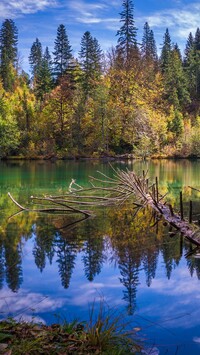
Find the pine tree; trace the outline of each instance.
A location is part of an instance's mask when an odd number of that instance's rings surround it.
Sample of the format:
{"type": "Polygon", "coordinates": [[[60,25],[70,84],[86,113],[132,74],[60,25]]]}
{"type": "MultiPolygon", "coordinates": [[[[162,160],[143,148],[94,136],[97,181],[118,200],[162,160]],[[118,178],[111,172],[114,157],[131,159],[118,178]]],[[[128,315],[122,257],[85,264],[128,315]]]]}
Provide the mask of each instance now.
{"type": "Polygon", "coordinates": [[[69,63],[72,58],[72,50],[69,41],[66,31],[65,26],[62,24],[58,26],[57,32],[57,36],[55,42],[54,53],[53,51],[54,59],[54,74],[56,79],[58,79],[62,77],[69,65],[69,63]]]}
{"type": "Polygon", "coordinates": [[[168,28],[167,27],[164,37],[163,45],[161,53],[160,61],[162,72],[165,72],[169,64],[171,52],[172,49],[171,40],[168,28]]]}
{"type": "Polygon", "coordinates": [[[51,57],[49,54],[48,47],[47,47],[43,56],[41,60],[41,62],[37,70],[37,74],[35,80],[35,92],[37,96],[39,99],[43,99],[44,94],[48,93],[52,89],[53,83],[52,79],[51,62],[51,57]]]}
{"type": "Polygon", "coordinates": [[[44,53],[43,57],[46,61],[48,65],[49,69],[52,69],[52,60],[48,47],[46,47],[44,53]]]}
{"type": "Polygon", "coordinates": [[[192,34],[189,35],[186,46],[185,53],[186,54],[184,62],[186,69],[186,74],[188,81],[190,93],[190,95],[193,101],[197,102],[199,101],[200,89],[200,30],[198,27],[195,34],[195,38],[193,38],[192,34]]]}
{"type": "Polygon", "coordinates": [[[134,6],[132,0],[123,0],[122,7],[123,5],[123,9],[120,15],[121,17],[120,22],[122,22],[122,24],[121,28],[117,31],[118,41],[117,50],[119,54],[123,56],[126,64],[128,63],[129,64],[133,55],[133,50],[137,50],[137,42],[136,38],[137,32],[137,28],[135,27],[134,14],[134,6]]]}
{"type": "Polygon", "coordinates": [[[175,45],[173,49],[171,51],[167,66],[165,67],[164,78],[164,84],[167,101],[169,102],[169,104],[173,105],[175,109],[181,109],[185,106],[190,102],[190,98],[188,88],[188,84],[183,68],[181,56],[180,51],[177,45],[175,45]]]}
{"type": "Polygon", "coordinates": [[[187,65],[187,64],[191,50],[194,49],[194,39],[192,33],[190,32],[187,40],[186,47],[184,52],[185,56],[184,60],[184,64],[187,65]]]}
{"type": "Polygon", "coordinates": [[[29,60],[29,61],[33,78],[37,75],[38,68],[40,67],[42,59],[42,47],[41,43],[37,37],[34,43],[33,41],[33,43],[30,51],[29,60]]]}
{"type": "Polygon", "coordinates": [[[101,65],[102,53],[98,42],[97,39],[93,38],[90,33],[89,31],[86,31],[83,36],[81,40],[81,49],[79,53],[81,67],[83,71],[83,76],[82,80],[84,92],[87,97],[88,94],[94,86],[95,82],[99,77],[101,72],[101,65]]]}
{"type": "Polygon", "coordinates": [[[12,68],[16,69],[17,59],[17,51],[18,35],[18,31],[13,20],[9,19],[6,19],[3,23],[0,32],[0,72],[3,83],[5,90],[12,90],[14,84],[14,80],[12,77],[12,68]]]}
{"type": "Polygon", "coordinates": [[[157,50],[156,43],[154,36],[154,34],[153,30],[150,30],[149,39],[149,44],[151,56],[153,60],[157,62],[158,60],[157,50]]]}
{"type": "Polygon", "coordinates": [[[102,71],[102,51],[100,47],[100,45],[97,39],[95,38],[93,38],[93,63],[94,73],[98,79],[102,71]]]}
{"type": "Polygon", "coordinates": [[[200,30],[198,27],[195,34],[194,42],[194,46],[195,50],[200,50],[200,30]]]}
{"type": "Polygon", "coordinates": [[[144,26],[144,31],[142,41],[141,52],[143,59],[148,62],[151,61],[157,61],[157,52],[156,45],[153,32],[150,28],[148,22],[146,22],[144,26]]]}

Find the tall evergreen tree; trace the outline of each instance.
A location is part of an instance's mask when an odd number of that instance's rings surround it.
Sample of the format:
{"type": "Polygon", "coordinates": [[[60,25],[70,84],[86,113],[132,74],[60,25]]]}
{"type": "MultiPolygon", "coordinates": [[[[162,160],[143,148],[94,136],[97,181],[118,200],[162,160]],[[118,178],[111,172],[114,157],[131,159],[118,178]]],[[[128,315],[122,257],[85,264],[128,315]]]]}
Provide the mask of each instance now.
{"type": "Polygon", "coordinates": [[[102,70],[102,51],[99,43],[97,39],[95,38],[93,38],[93,64],[94,72],[98,78],[102,70]]]}
{"type": "Polygon", "coordinates": [[[165,72],[169,64],[171,52],[172,48],[171,39],[168,28],[167,28],[165,33],[164,35],[164,39],[161,54],[160,61],[162,72],[165,72]]]}
{"type": "Polygon", "coordinates": [[[56,79],[58,79],[62,77],[69,65],[70,59],[72,59],[72,50],[69,41],[65,26],[62,24],[59,26],[57,30],[57,36],[55,42],[54,53],[53,51],[54,59],[54,74],[56,79]]]}
{"type": "Polygon", "coordinates": [[[83,71],[83,76],[82,80],[84,92],[86,96],[87,96],[90,91],[94,86],[95,82],[95,80],[99,78],[101,71],[101,63],[102,53],[98,42],[97,39],[96,39],[92,37],[90,32],[86,31],[83,36],[81,40],[81,49],[79,53],[79,55],[81,67],[83,71]]]}
{"type": "Polygon", "coordinates": [[[121,18],[120,21],[122,24],[121,28],[117,31],[118,41],[117,50],[124,58],[126,63],[130,63],[131,58],[133,55],[133,49],[137,50],[137,42],[136,38],[137,32],[137,28],[135,27],[134,12],[134,6],[132,0],[123,0],[122,6],[123,8],[122,12],[120,14],[121,18]]]}
{"type": "Polygon", "coordinates": [[[198,27],[195,34],[195,37],[193,38],[192,34],[189,35],[188,40],[186,46],[185,55],[186,53],[185,59],[186,75],[188,79],[189,88],[191,97],[196,106],[199,101],[200,89],[200,30],[198,27]]]}
{"type": "Polygon", "coordinates": [[[37,70],[37,74],[35,80],[35,88],[36,94],[38,98],[43,99],[44,94],[48,93],[52,89],[53,83],[52,78],[51,59],[51,57],[49,53],[48,47],[47,46],[44,54],[41,60],[41,62],[37,70]]]}
{"type": "Polygon", "coordinates": [[[14,81],[12,77],[12,68],[16,68],[17,60],[17,51],[18,35],[18,31],[13,20],[9,19],[6,19],[3,23],[0,32],[0,72],[3,83],[4,88],[7,90],[12,90],[14,81]]]}
{"type": "Polygon", "coordinates": [[[185,105],[187,105],[190,101],[190,99],[188,89],[187,81],[183,68],[182,61],[180,53],[180,51],[177,45],[175,45],[170,54],[170,56],[166,68],[165,66],[164,78],[164,82],[166,97],[169,104],[173,105],[175,109],[183,109],[185,105]]]}
{"type": "Polygon", "coordinates": [[[150,28],[148,22],[146,22],[144,26],[144,31],[142,39],[141,53],[143,58],[146,60],[144,61],[156,61],[157,59],[157,52],[156,45],[153,32],[150,28]]]}
{"type": "Polygon", "coordinates": [[[188,65],[187,64],[189,58],[189,55],[191,51],[194,47],[194,39],[192,33],[190,32],[188,37],[184,53],[185,54],[184,63],[184,64],[188,65]]]}
{"type": "Polygon", "coordinates": [[[195,50],[200,50],[200,30],[198,27],[195,34],[194,43],[195,50]]]}
{"type": "Polygon", "coordinates": [[[36,39],[33,43],[31,47],[29,58],[29,61],[33,78],[37,75],[38,68],[40,67],[42,59],[42,47],[41,43],[37,37],[36,39]]]}

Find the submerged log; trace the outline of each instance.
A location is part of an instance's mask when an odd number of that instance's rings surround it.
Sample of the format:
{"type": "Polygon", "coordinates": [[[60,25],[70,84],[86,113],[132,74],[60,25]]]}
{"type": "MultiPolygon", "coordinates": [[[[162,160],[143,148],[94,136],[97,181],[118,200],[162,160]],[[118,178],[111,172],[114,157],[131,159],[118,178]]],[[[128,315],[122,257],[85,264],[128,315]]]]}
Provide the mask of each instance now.
{"type": "MultiPolygon", "coordinates": [[[[180,213],[175,213],[171,205],[166,203],[164,200],[167,194],[162,196],[159,192],[158,183],[158,179],[149,187],[149,180],[146,173],[143,171],[142,176],[138,176],[134,172],[129,170],[123,171],[118,169],[116,170],[111,166],[114,173],[112,178],[98,171],[100,178],[94,177],[90,177],[90,188],[84,188],[76,183],[76,182],[73,178],[70,184],[68,192],[66,194],[58,196],[32,197],[33,201],[40,201],[40,205],[42,203],[49,204],[36,209],[27,208],[22,206],[9,194],[9,196],[12,200],[21,210],[41,212],[81,213],[86,216],[90,216],[92,212],[82,209],[81,206],[98,207],[108,207],[122,204],[127,200],[134,196],[135,199],[133,203],[135,209],[138,210],[148,205],[164,218],[164,220],[172,226],[178,231],[187,239],[198,247],[200,247],[200,228],[183,219],[182,192],[180,196],[180,213]]],[[[191,221],[192,208],[190,208],[190,216],[189,220],[191,221]]]]}

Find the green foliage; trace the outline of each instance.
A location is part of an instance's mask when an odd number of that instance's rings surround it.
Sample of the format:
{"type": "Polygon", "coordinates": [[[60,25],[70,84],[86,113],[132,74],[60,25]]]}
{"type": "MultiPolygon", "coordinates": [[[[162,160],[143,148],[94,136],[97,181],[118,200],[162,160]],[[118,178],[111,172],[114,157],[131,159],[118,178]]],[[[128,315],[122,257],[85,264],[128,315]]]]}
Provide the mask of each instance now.
{"type": "Polygon", "coordinates": [[[42,47],[41,43],[37,37],[36,39],[33,43],[31,47],[29,58],[29,61],[33,77],[34,78],[37,74],[38,69],[40,66],[42,58],[42,47]]]}
{"type": "Polygon", "coordinates": [[[72,58],[72,50],[69,41],[65,26],[62,24],[58,26],[57,32],[57,36],[55,40],[55,45],[53,55],[54,53],[54,75],[56,80],[57,80],[61,77],[62,77],[69,65],[70,61],[72,58]]]}
{"type": "Polygon", "coordinates": [[[133,50],[137,48],[137,39],[136,41],[137,30],[135,26],[134,15],[134,6],[132,0],[123,0],[123,1],[122,5],[123,9],[120,14],[121,19],[119,20],[122,24],[121,28],[117,31],[118,41],[117,50],[123,57],[126,63],[129,64],[131,57],[133,53],[133,50]]]}
{"type": "Polygon", "coordinates": [[[182,112],[180,112],[176,110],[175,111],[173,107],[171,107],[171,110],[169,120],[168,127],[170,131],[174,133],[176,137],[180,137],[183,133],[184,127],[183,121],[183,117],[181,113],[182,112]]]}
{"type": "Polygon", "coordinates": [[[17,28],[12,20],[4,20],[0,32],[0,79],[1,155],[5,157],[11,154],[21,154],[28,157],[47,156],[68,157],[76,155],[98,156],[104,154],[126,154],[133,153],[142,157],[162,153],[169,155],[182,151],[186,155],[197,151],[197,139],[193,132],[198,125],[195,118],[200,113],[200,31],[198,27],[194,36],[190,33],[187,40],[183,62],[178,44],[172,44],[168,28],[164,35],[160,58],[158,59],[154,34],[147,21],[144,26],[141,48],[137,44],[137,31],[134,18],[134,5],[132,0],[122,0],[122,10],[120,14],[121,26],[117,32],[118,42],[109,54],[109,63],[105,63],[104,56],[98,41],[88,30],[81,37],[79,61],[72,57],[72,49],[64,24],[58,26],[52,60],[47,46],[44,52],[38,37],[33,43],[30,50],[29,60],[32,76],[31,81],[26,73],[20,72],[17,66],[17,28]],[[184,140],[185,130],[189,130],[191,139],[184,140]],[[186,129],[186,117],[191,123],[191,127],[186,129]]]}
{"type": "Polygon", "coordinates": [[[157,52],[156,43],[154,38],[154,34],[152,30],[150,28],[148,22],[146,22],[144,26],[144,31],[142,40],[141,53],[142,57],[145,61],[148,64],[146,65],[150,64],[149,62],[153,61],[157,61],[158,57],[157,56],[157,52]]]}
{"type": "Polygon", "coordinates": [[[132,354],[141,350],[141,346],[136,343],[132,338],[134,334],[126,331],[127,324],[122,322],[123,315],[115,316],[107,310],[105,312],[101,304],[97,320],[94,320],[94,315],[92,312],[90,322],[78,323],[76,320],[71,323],[64,321],[64,324],[55,324],[50,326],[34,323],[34,319],[31,323],[23,322],[17,322],[12,319],[0,323],[0,341],[4,341],[2,348],[8,352],[12,352],[13,355],[22,354],[68,354],[110,354],[116,355],[125,354],[132,354]]]}
{"type": "Polygon", "coordinates": [[[13,90],[14,84],[14,82],[16,78],[16,72],[13,79],[13,74],[14,70],[12,69],[16,69],[17,61],[17,52],[18,32],[17,28],[15,25],[14,21],[10,19],[6,19],[3,23],[0,32],[0,74],[2,79],[3,85],[4,88],[9,91],[13,90]]]}
{"type": "Polygon", "coordinates": [[[165,73],[165,71],[168,67],[170,59],[172,47],[171,43],[171,39],[168,28],[167,28],[165,33],[164,35],[163,44],[161,52],[160,61],[161,68],[163,73],[165,73]]]}
{"type": "Polygon", "coordinates": [[[81,48],[79,53],[80,63],[83,73],[81,81],[82,81],[83,90],[86,98],[89,93],[90,93],[95,86],[100,77],[101,73],[102,63],[102,52],[99,44],[97,40],[97,39],[92,37],[89,31],[86,31],[83,36],[81,40],[81,48]]]}

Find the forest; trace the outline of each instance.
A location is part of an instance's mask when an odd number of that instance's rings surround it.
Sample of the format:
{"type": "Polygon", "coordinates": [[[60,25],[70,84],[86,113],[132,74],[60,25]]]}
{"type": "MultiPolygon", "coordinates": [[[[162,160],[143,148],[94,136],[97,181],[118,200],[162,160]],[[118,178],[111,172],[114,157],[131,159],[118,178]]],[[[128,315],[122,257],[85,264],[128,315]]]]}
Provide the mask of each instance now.
{"type": "Polygon", "coordinates": [[[73,55],[73,49],[64,24],[58,25],[53,54],[37,37],[30,47],[29,61],[30,75],[21,68],[18,52],[18,29],[12,19],[4,19],[0,30],[0,159],[6,159],[10,157],[32,159],[68,158],[117,156],[138,157],[200,157],[200,29],[197,27],[195,34],[189,33],[186,41],[184,53],[180,51],[178,44],[172,42],[169,28],[165,31],[160,55],[158,55],[154,34],[148,23],[144,24],[142,40],[138,44],[134,13],[134,4],[132,0],[123,0],[119,20],[119,29],[116,34],[117,45],[104,54],[98,41],[89,31],[85,32],[80,40],[80,50],[76,59],[73,55]]]}

